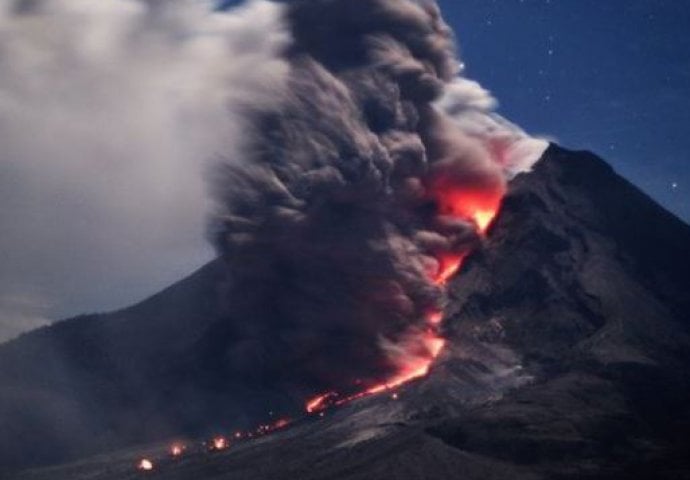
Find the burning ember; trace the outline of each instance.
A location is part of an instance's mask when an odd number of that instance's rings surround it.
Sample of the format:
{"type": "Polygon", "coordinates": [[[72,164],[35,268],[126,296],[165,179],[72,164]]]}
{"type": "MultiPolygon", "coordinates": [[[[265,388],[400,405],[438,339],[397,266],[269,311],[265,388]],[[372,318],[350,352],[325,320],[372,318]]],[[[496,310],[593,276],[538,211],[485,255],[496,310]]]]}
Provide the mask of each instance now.
{"type": "Polygon", "coordinates": [[[146,459],[141,459],[139,463],[138,464],[137,468],[142,471],[152,471],[154,467],[153,463],[150,460],[146,459]]]}
{"type": "Polygon", "coordinates": [[[176,444],[178,443],[174,444],[170,447],[170,452],[171,456],[175,457],[179,457],[183,455],[186,449],[186,446],[182,444],[176,444]]]}
{"type": "Polygon", "coordinates": [[[225,437],[219,436],[220,437],[216,437],[211,441],[210,448],[211,451],[221,451],[226,449],[229,447],[229,443],[225,437]]]}
{"type": "Polygon", "coordinates": [[[273,424],[271,428],[271,430],[275,430],[284,428],[288,426],[291,422],[290,419],[285,418],[287,419],[280,419],[273,424]]]}

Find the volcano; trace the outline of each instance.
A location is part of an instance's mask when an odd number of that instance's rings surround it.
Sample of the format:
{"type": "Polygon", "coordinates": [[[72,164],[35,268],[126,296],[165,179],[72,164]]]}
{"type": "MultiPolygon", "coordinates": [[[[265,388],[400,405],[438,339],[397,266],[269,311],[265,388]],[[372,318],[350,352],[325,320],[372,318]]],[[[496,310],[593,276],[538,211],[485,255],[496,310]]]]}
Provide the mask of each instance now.
{"type": "Polygon", "coordinates": [[[592,153],[568,151],[552,144],[532,171],[513,178],[499,213],[482,242],[448,281],[449,297],[442,326],[446,345],[427,376],[397,388],[322,411],[322,415],[301,416],[303,397],[277,387],[284,366],[270,366],[249,352],[244,366],[236,357],[227,358],[225,347],[245,319],[223,317],[223,269],[214,261],[186,279],[136,306],[114,313],[74,318],[27,334],[0,347],[0,462],[7,478],[46,479],[116,479],[141,477],[136,465],[141,455],[159,458],[165,450],[158,442],[181,435],[192,437],[245,428],[284,414],[296,419],[291,425],[262,438],[237,442],[215,455],[193,455],[146,473],[165,479],[462,479],[690,479],[690,261],[690,227],[659,206],[592,153]],[[65,465],[46,469],[38,466],[58,463],[65,465]],[[150,447],[131,447],[150,441],[150,447]]]}

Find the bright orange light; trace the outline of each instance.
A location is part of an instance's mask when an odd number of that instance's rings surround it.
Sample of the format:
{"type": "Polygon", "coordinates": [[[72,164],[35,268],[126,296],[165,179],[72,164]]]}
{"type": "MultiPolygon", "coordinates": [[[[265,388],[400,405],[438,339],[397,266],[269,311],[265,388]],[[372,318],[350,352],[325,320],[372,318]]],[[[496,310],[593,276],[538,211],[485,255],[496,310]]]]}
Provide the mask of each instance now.
{"type": "Polygon", "coordinates": [[[306,409],[308,413],[321,412],[330,406],[340,406],[365,397],[396,389],[401,386],[413,380],[421,378],[427,375],[431,366],[442,350],[446,343],[444,339],[438,336],[434,329],[430,328],[423,334],[422,343],[427,353],[423,355],[407,357],[404,363],[400,365],[397,373],[381,383],[370,387],[358,393],[348,396],[341,397],[337,392],[329,392],[315,397],[307,402],[306,409]]]}
{"type": "Polygon", "coordinates": [[[440,285],[445,285],[450,278],[458,272],[466,255],[465,253],[456,253],[458,254],[447,253],[439,256],[438,259],[439,267],[437,272],[432,279],[435,284],[440,285]]]}
{"type": "Polygon", "coordinates": [[[282,419],[280,419],[273,424],[271,429],[273,430],[280,429],[287,427],[291,422],[291,420],[286,418],[282,419]]]}
{"type": "Polygon", "coordinates": [[[306,402],[306,411],[309,413],[313,413],[318,412],[328,407],[332,402],[338,395],[336,392],[327,392],[316,397],[306,402]]]}
{"type": "Polygon", "coordinates": [[[223,450],[227,448],[228,448],[228,444],[227,440],[223,437],[215,437],[212,442],[212,446],[214,450],[223,450]]]}
{"type": "Polygon", "coordinates": [[[145,471],[149,471],[153,470],[154,466],[152,462],[150,460],[146,459],[141,459],[137,467],[140,470],[145,471]]]}
{"type": "Polygon", "coordinates": [[[439,311],[431,311],[427,316],[427,321],[430,325],[437,326],[435,325],[440,325],[443,320],[443,312],[439,311]]]}
{"type": "Polygon", "coordinates": [[[489,190],[469,190],[448,182],[438,181],[432,188],[432,196],[436,200],[440,214],[452,217],[473,221],[481,233],[485,233],[499,210],[504,191],[500,189],[495,191],[489,190]]]}
{"type": "Polygon", "coordinates": [[[491,223],[495,217],[497,211],[491,210],[476,210],[473,214],[473,219],[479,228],[482,233],[485,233],[491,223]]]}
{"type": "MultiPolygon", "coordinates": [[[[398,373],[383,383],[370,387],[364,394],[371,395],[398,388],[404,384],[427,375],[431,366],[445,345],[445,340],[437,336],[433,331],[429,330],[425,335],[423,342],[428,354],[421,356],[408,359],[406,364],[402,365],[398,373]]],[[[348,400],[354,399],[351,396],[348,400]]]]}
{"type": "Polygon", "coordinates": [[[173,444],[170,449],[170,453],[173,457],[177,457],[181,456],[186,448],[184,445],[180,444],[173,444]]]}

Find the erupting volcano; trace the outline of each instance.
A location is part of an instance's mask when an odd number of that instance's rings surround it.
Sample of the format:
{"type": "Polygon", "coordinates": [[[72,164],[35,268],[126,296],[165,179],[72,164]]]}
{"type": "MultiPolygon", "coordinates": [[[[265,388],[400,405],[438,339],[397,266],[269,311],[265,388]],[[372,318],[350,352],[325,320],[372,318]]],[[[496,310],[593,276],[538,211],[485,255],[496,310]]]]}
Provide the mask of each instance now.
{"type": "MultiPolygon", "coordinates": [[[[0,345],[0,477],[33,480],[208,479],[412,480],[669,479],[688,478],[690,414],[690,227],[662,209],[593,155],[565,150],[530,136],[496,113],[492,95],[467,77],[453,35],[434,0],[250,0],[230,14],[223,1],[207,12],[198,0],[61,0],[15,0],[0,8],[0,38],[14,39],[0,55],[0,74],[0,124],[13,156],[15,138],[49,132],[85,147],[71,151],[95,156],[99,180],[86,190],[113,189],[120,199],[151,181],[115,175],[115,156],[156,180],[154,227],[179,222],[168,196],[187,207],[187,197],[161,179],[169,174],[198,194],[212,259],[197,272],[135,306],[111,313],[87,315],[46,326],[0,345]],[[205,180],[171,173],[198,151],[209,152],[205,180]],[[36,64],[58,73],[61,62],[85,72],[46,83],[32,70],[36,64]],[[121,147],[127,138],[152,162],[138,168],[139,158],[121,147]],[[58,95],[75,115],[75,128],[62,128],[70,116],[52,104],[58,95]],[[52,29],[52,15],[65,17],[68,26],[52,29]],[[27,113],[11,96],[31,97],[27,113]],[[128,130],[104,128],[125,117],[128,130]],[[134,71],[113,75],[120,60],[134,71]],[[87,143],[90,131],[108,138],[87,143]],[[45,470],[24,470],[77,461],[45,470]]],[[[6,215],[29,197],[76,207],[79,226],[100,211],[112,212],[112,228],[146,236],[142,221],[119,223],[140,205],[135,195],[120,209],[94,209],[80,194],[64,196],[62,191],[82,183],[71,178],[49,190],[8,198],[6,215]]],[[[8,177],[44,187],[37,169],[15,160],[8,177]]],[[[66,258],[49,259],[62,267],[50,284],[72,282],[67,261],[84,259],[76,247],[66,258]]],[[[48,178],[68,157],[41,143],[30,155],[49,157],[48,178]]],[[[151,237],[156,246],[184,264],[187,250],[151,237]]],[[[34,225],[50,217],[42,210],[17,223],[35,237],[34,225]]],[[[112,236],[88,227],[95,240],[112,236]]],[[[25,297],[10,295],[22,313],[25,297]]],[[[9,230],[14,243],[29,237],[9,230]]]]}
{"type": "MultiPolygon", "coordinates": [[[[397,366],[398,370],[380,383],[353,394],[344,395],[335,391],[324,393],[310,399],[305,403],[305,408],[308,413],[318,413],[331,406],[342,405],[369,395],[377,394],[400,387],[409,382],[427,375],[434,361],[443,349],[445,342],[439,330],[443,319],[443,311],[431,310],[425,316],[426,327],[410,333],[411,342],[419,349],[413,354],[406,353],[397,366]]],[[[439,211],[445,216],[474,222],[481,233],[485,233],[498,212],[500,200],[488,194],[480,195],[465,194],[457,190],[433,189],[439,211]]],[[[442,287],[446,285],[447,281],[460,270],[463,261],[470,252],[462,251],[457,253],[449,252],[438,255],[438,270],[428,277],[431,282],[442,287]]]]}
{"type": "Polygon", "coordinates": [[[217,208],[212,218],[212,239],[227,270],[228,317],[261,319],[272,326],[273,339],[256,338],[261,329],[244,326],[238,334],[237,346],[227,344],[219,355],[240,358],[241,344],[257,345],[255,361],[306,401],[307,409],[312,411],[390,389],[425,375],[445,344],[440,330],[447,283],[482,238],[499,207],[509,175],[504,155],[493,148],[495,132],[483,136],[466,132],[457,117],[473,109],[474,99],[457,95],[468,86],[456,55],[453,36],[432,2],[367,0],[368,14],[363,17],[349,0],[304,0],[288,3],[287,13],[294,41],[286,55],[290,68],[284,101],[252,112],[250,139],[245,158],[221,161],[211,179],[217,208]]]}
{"type": "MultiPolygon", "coordinates": [[[[123,376],[128,391],[105,391],[107,400],[89,401],[118,411],[121,405],[139,404],[146,423],[139,429],[124,421],[123,427],[132,438],[155,439],[165,432],[188,439],[222,431],[240,431],[253,438],[290,426],[267,411],[305,420],[302,412],[324,414],[326,409],[396,389],[429,373],[447,344],[444,315],[448,303],[447,288],[467,257],[482,245],[512,175],[531,166],[544,148],[516,160],[508,154],[527,134],[495,120],[490,94],[463,76],[453,34],[434,2],[405,0],[293,0],[276,4],[255,0],[243,14],[280,15],[275,21],[286,31],[277,32],[270,88],[259,88],[238,109],[243,133],[241,147],[215,158],[207,176],[211,204],[207,234],[218,256],[175,306],[167,307],[181,333],[165,327],[138,332],[141,355],[125,364],[167,365],[154,371],[167,372],[152,382],[146,369],[123,376]],[[467,119],[480,116],[491,128],[467,128],[467,119]],[[131,392],[153,392],[154,400],[131,399],[131,392]],[[158,401],[162,391],[176,396],[174,402],[158,401]]],[[[120,355],[128,357],[129,347],[106,353],[85,341],[84,365],[95,364],[119,378],[120,355]]],[[[208,443],[205,450],[220,451],[229,446],[224,436],[208,443]]],[[[112,344],[118,345],[120,323],[113,322],[112,344]]],[[[142,313],[141,325],[147,325],[148,313],[142,313]]],[[[175,450],[172,457],[186,457],[183,451],[175,450]]]]}

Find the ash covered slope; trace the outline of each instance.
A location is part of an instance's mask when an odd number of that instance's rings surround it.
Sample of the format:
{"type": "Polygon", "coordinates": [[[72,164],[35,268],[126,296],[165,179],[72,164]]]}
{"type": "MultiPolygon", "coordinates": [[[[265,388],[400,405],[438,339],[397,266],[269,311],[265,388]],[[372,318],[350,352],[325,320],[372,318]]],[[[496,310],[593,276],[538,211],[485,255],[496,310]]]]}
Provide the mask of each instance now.
{"type": "Polygon", "coordinates": [[[113,313],[82,316],[39,329],[0,346],[0,468],[59,462],[135,440],[150,439],[153,431],[159,435],[178,428],[169,419],[175,412],[175,405],[168,402],[172,382],[185,384],[185,377],[174,374],[182,356],[194,346],[219,316],[218,286],[224,277],[216,261],[181,281],[135,306],[113,313]]]}
{"type": "MultiPolygon", "coordinates": [[[[449,345],[430,376],[401,390],[399,401],[384,394],[349,405],[320,420],[298,424],[284,432],[231,448],[226,454],[193,458],[159,469],[157,478],[272,479],[442,479],[689,478],[687,434],[690,414],[690,338],[688,333],[690,282],[690,228],[654,203],[592,154],[569,152],[552,145],[532,173],[520,175],[512,182],[506,202],[482,249],[469,258],[461,274],[453,280],[446,329],[449,345]]],[[[131,465],[142,451],[130,451],[52,470],[28,472],[21,479],[138,478],[131,465]]]]}

